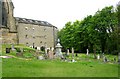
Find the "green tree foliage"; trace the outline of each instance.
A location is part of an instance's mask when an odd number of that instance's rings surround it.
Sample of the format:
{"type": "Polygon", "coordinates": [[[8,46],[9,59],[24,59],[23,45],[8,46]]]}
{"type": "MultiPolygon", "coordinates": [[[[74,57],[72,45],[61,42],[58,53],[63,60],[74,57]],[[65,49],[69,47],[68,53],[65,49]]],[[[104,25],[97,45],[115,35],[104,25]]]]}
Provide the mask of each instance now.
{"type": "Polygon", "coordinates": [[[78,21],[78,20],[72,23],[73,22],[68,22],[66,23],[64,28],[59,31],[58,35],[59,39],[60,37],[61,43],[64,49],[69,49],[67,48],[72,49],[70,48],[74,47],[75,51],[80,52],[86,52],[87,47],[88,48],[90,52],[94,52],[94,51],[105,53],[114,53],[114,51],[116,51],[118,46],[117,41],[118,43],[117,37],[118,33],[116,32],[118,31],[117,27],[118,23],[118,19],[117,17],[118,13],[117,9],[116,9],[112,6],[108,6],[110,7],[106,7],[101,10],[102,11],[97,11],[94,16],[90,15],[86,17],[81,21],[78,21]]]}

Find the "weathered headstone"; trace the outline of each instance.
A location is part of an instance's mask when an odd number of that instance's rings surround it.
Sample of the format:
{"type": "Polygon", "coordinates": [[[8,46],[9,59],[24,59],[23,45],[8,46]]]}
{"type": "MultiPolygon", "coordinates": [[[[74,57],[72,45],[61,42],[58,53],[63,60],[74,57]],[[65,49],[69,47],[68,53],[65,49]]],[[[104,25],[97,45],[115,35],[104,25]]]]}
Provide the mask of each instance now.
{"type": "Polygon", "coordinates": [[[15,50],[14,45],[13,43],[11,46],[12,51],[13,50],[15,50]]]}
{"type": "Polygon", "coordinates": [[[107,62],[108,60],[105,56],[104,58],[104,62],[107,62]]]}
{"type": "Polygon", "coordinates": [[[72,48],[72,58],[74,58],[74,48],[72,48]]]}
{"type": "Polygon", "coordinates": [[[44,60],[44,57],[42,56],[38,56],[37,59],[42,60],[44,60]]]}
{"type": "Polygon", "coordinates": [[[87,48],[86,52],[87,51],[86,55],[89,55],[89,50],[87,48]]]}
{"type": "Polygon", "coordinates": [[[99,60],[100,59],[100,55],[98,53],[97,59],[99,60]]]}
{"type": "Polygon", "coordinates": [[[102,55],[102,58],[104,58],[104,52],[102,55]]]}
{"type": "Polygon", "coordinates": [[[40,47],[37,47],[37,50],[41,50],[40,47]]]}
{"type": "Polygon", "coordinates": [[[23,52],[23,48],[20,48],[20,51],[23,52]]]}
{"type": "Polygon", "coordinates": [[[75,59],[72,59],[72,62],[76,62],[75,59]]]}
{"type": "Polygon", "coordinates": [[[49,50],[48,55],[49,59],[53,59],[54,55],[53,56],[53,52],[51,48],[50,51],[49,50]]]}
{"type": "Polygon", "coordinates": [[[10,48],[6,48],[6,53],[10,53],[10,48]]]}
{"type": "Polygon", "coordinates": [[[115,56],[113,60],[114,62],[115,63],[116,63],[116,59],[115,56]]]}
{"type": "Polygon", "coordinates": [[[69,56],[69,49],[67,49],[67,56],[69,56]]]}

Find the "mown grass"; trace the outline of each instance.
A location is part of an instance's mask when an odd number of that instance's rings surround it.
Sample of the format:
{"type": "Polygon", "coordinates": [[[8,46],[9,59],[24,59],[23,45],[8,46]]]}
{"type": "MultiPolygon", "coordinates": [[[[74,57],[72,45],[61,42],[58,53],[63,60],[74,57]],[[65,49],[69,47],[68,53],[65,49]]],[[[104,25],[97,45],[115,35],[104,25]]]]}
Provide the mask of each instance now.
{"type": "Polygon", "coordinates": [[[93,62],[87,62],[89,61],[84,62],[80,61],[82,62],[69,63],[71,62],[64,62],[57,60],[41,60],[43,61],[39,60],[22,60],[14,58],[9,58],[11,59],[3,59],[3,64],[2,69],[3,73],[3,77],[118,77],[118,65],[116,64],[103,63],[93,62]]]}
{"type": "MultiPolygon", "coordinates": [[[[88,56],[87,56],[84,54],[78,54],[78,57],[75,57],[75,60],[78,62],[71,63],[73,62],[68,62],[62,61],[58,59],[50,60],[37,60],[35,57],[31,58],[35,50],[31,48],[27,47],[23,45],[15,45],[15,47],[20,48],[24,48],[25,57],[17,57],[15,51],[13,51],[9,54],[5,54],[5,46],[10,47],[10,45],[3,45],[2,48],[3,48],[2,51],[3,55],[6,55],[11,56],[9,55],[15,56],[14,58],[2,59],[2,76],[5,77],[118,77],[118,64],[116,63],[104,63],[101,58],[101,60],[98,60],[93,58],[93,54],[91,54],[88,56]]],[[[109,58],[111,61],[114,57],[118,57],[117,56],[111,55],[106,55],[108,59],[109,58]]],[[[70,53],[69,59],[73,59],[72,58],[70,53]]]]}

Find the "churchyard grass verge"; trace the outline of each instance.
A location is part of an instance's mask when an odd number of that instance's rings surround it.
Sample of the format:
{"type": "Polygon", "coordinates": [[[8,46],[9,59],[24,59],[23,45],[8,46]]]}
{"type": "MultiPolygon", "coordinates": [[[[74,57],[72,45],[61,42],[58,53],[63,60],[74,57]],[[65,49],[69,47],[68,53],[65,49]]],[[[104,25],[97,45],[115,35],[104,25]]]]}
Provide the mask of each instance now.
{"type": "MultiPolygon", "coordinates": [[[[93,58],[93,54],[89,54],[89,57],[84,54],[80,53],[79,52],[78,57],[74,57],[77,62],[70,62],[72,61],[66,62],[59,59],[55,59],[51,60],[47,59],[48,60],[39,60],[35,57],[33,57],[33,55],[35,51],[34,49],[21,45],[15,45],[15,47],[20,48],[22,47],[25,51],[24,50],[25,56],[23,57],[17,57],[15,52],[12,51],[11,53],[7,54],[5,54],[5,45],[3,45],[3,49],[2,51],[3,55],[10,56],[14,56],[11,58],[2,59],[2,76],[5,77],[118,77],[118,64],[116,63],[106,63],[101,60],[98,60],[93,58]]],[[[106,55],[108,59],[109,58],[111,61],[114,57],[118,57],[114,55],[106,55]]],[[[72,59],[71,55],[71,53],[69,57],[66,58],[72,59]]],[[[7,47],[10,47],[10,45],[7,45],[7,47]]]]}

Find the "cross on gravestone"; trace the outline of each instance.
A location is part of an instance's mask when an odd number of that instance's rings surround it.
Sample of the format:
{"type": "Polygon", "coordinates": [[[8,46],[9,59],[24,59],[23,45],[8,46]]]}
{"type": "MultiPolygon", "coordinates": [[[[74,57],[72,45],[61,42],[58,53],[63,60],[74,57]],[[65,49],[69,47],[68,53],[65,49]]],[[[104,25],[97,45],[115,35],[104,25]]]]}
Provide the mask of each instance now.
{"type": "Polygon", "coordinates": [[[72,48],[72,58],[74,58],[74,48],[72,48]]]}

